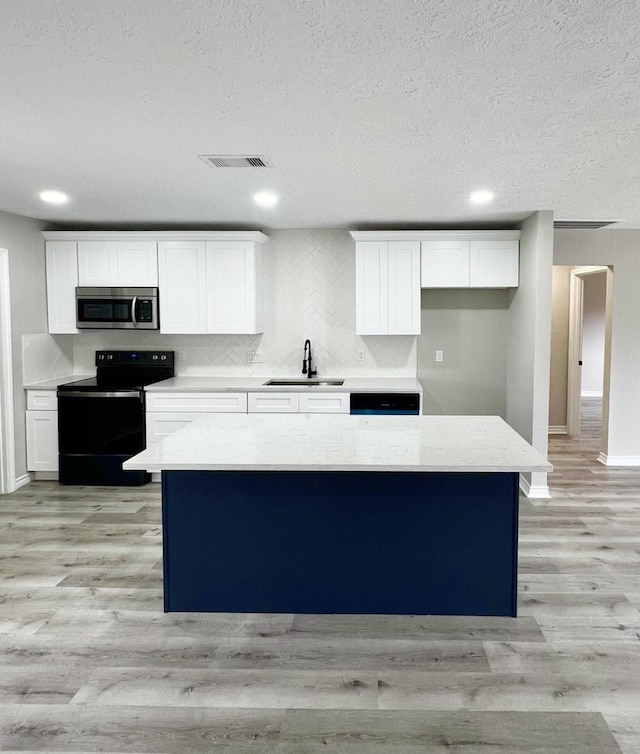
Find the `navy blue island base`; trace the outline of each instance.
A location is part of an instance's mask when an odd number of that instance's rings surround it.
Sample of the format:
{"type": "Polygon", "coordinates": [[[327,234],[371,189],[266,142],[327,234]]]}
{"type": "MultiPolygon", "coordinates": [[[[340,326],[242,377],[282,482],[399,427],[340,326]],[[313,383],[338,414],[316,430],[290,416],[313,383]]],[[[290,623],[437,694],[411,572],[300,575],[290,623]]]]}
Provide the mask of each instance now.
{"type": "Polygon", "coordinates": [[[164,574],[165,611],[294,613],[411,614],[516,616],[517,600],[518,473],[455,473],[299,471],[162,471],[164,574]]]}

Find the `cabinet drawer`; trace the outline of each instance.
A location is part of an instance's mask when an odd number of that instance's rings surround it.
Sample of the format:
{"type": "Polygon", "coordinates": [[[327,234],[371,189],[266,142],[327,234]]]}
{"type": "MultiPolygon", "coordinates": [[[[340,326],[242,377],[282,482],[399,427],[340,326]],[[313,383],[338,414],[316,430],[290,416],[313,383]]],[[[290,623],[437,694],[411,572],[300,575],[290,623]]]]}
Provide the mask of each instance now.
{"type": "Polygon", "coordinates": [[[304,413],[349,413],[350,409],[350,394],[346,393],[317,393],[301,393],[299,396],[299,412],[304,413]]]}
{"type": "Polygon", "coordinates": [[[27,410],[53,411],[57,411],[57,394],[55,389],[50,390],[27,390],[27,410]]]}
{"type": "Polygon", "coordinates": [[[148,392],[146,396],[146,411],[179,412],[200,412],[225,413],[232,412],[247,413],[247,393],[223,392],[210,393],[200,392],[148,392]]]}
{"type": "Polygon", "coordinates": [[[299,393],[280,393],[270,392],[268,393],[249,393],[248,398],[248,412],[251,413],[255,412],[298,413],[299,393]]]}

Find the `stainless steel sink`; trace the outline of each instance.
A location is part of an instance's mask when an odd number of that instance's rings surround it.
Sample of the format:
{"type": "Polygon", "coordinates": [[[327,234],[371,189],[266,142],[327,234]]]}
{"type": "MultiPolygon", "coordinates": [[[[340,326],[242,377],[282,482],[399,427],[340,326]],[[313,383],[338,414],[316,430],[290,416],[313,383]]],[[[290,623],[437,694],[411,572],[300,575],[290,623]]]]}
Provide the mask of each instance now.
{"type": "Polygon", "coordinates": [[[289,380],[285,379],[273,379],[264,383],[265,386],[306,386],[313,387],[318,386],[322,387],[335,386],[342,386],[345,380],[331,379],[324,380],[320,379],[293,379],[289,380]]]}

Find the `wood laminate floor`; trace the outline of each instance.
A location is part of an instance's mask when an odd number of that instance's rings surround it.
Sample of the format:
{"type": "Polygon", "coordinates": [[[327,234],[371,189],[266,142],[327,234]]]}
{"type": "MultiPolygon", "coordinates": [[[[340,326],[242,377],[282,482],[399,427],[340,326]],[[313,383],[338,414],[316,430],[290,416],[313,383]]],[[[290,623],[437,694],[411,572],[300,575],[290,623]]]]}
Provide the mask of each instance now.
{"type": "Polygon", "coordinates": [[[521,502],[519,613],[518,619],[411,616],[346,616],[195,614],[162,613],[160,496],[158,484],[139,488],[75,488],[39,481],[0,499],[0,752],[118,752],[136,754],[180,752],[322,752],[410,754],[640,754],[640,470],[606,468],[597,462],[599,401],[585,401],[584,437],[574,441],[555,436],[551,440],[552,500],[521,502]]]}

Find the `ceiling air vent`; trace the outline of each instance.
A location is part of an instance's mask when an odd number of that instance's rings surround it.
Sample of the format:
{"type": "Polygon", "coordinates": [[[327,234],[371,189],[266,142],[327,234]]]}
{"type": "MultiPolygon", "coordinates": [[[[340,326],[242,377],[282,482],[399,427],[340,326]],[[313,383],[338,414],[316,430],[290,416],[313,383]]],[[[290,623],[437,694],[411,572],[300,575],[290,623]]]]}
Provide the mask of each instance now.
{"type": "Polygon", "coordinates": [[[554,220],[554,228],[569,229],[598,229],[623,221],[619,220],[554,220]]]}
{"type": "Polygon", "coordinates": [[[251,155],[247,156],[239,155],[198,155],[198,157],[210,167],[219,168],[268,168],[273,167],[273,163],[264,155],[251,155]]]}

